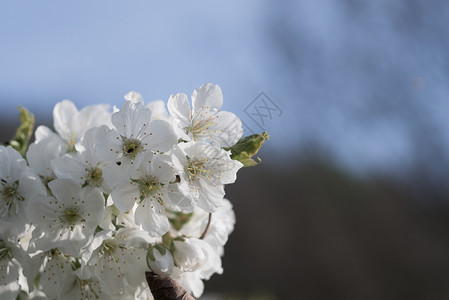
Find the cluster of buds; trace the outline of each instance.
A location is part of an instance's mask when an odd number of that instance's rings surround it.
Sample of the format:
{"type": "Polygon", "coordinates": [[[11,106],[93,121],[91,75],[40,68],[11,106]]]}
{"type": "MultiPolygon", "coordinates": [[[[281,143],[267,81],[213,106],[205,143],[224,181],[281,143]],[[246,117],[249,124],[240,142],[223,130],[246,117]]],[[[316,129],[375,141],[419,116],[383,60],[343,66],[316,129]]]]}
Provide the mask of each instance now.
{"type": "Polygon", "coordinates": [[[168,101],[166,110],[164,101],[156,101],[145,104],[140,94],[133,92],[127,94],[121,109],[104,105],[88,106],[79,111],[72,102],[65,100],[56,104],[53,114],[55,132],[42,125],[35,130],[35,141],[28,146],[34,121],[29,113],[22,109],[22,125],[9,146],[0,146],[0,299],[28,298],[33,299],[154,299],[144,274],[149,273],[174,280],[197,298],[203,293],[203,280],[207,280],[215,273],[222,273],[221,258],[229,235],[233,230],[235,219],[231,203],[225,198],[224,185],[235,182],[237,171],[244,166],[255,164],[251,159],[266,138],[266,134],[242,138],[243,131],[240,119],[232,113],[220,110],[223,103],[222,90],[216,85],[206,84],[192,92],[191,103],[185,94],[172,95],[168,101]]]}

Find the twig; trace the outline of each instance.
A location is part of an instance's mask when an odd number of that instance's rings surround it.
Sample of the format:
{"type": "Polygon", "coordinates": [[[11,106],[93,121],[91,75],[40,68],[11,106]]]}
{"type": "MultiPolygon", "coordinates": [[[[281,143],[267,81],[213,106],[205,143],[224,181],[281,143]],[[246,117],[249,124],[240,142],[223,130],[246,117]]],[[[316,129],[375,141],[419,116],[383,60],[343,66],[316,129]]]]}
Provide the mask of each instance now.
{"type": "Polygon", "coordinates": [[[181,284],[169,277],[160,276],[152,272],[146,272],[146,278],[147,282],[155,300],[195,300],[181,285],[181,284]]]}
{"type": "Polygon", "coordinates": [[[200,237],[199,239],[204,239],[209,230],[211,222],[212,217],[212,213],[209,213],[208,222],[206,227],[204,231],[200,237]]]}

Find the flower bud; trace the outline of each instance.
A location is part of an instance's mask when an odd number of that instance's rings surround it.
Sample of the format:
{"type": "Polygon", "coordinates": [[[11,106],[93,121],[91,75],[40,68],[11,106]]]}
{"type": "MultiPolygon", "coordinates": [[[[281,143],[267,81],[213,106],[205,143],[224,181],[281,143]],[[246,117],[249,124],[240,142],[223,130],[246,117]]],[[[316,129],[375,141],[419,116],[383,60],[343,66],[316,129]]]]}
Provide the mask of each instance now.
{"type": "Polygon", "coordinates": [[[153,272],[161,276],[169,276],[173,271],[174,265],[174,261],[171,253],[164,247],[158,244],[153,247],[149,246],[147,260],[148,264],[153,272]]]}
{"type": "Polygon", "coordinates": [[[206,242],[202,240],[194,238],[186,239],[184,241],[174,241],[175,250],[173,255],[177,264],[181,268],[186,271],[194,271],[198,270],[202,266],[208,262],[208,256],[204,248],[208,246],[206,242]]]}

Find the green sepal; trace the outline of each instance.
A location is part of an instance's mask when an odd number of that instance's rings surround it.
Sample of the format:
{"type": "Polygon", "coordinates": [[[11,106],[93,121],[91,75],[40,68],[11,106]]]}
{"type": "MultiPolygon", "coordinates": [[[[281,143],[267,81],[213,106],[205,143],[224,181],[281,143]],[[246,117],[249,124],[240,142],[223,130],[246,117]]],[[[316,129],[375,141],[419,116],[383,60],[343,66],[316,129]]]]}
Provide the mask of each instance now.
{"type": "Polygon", "coordinates": [[[117,207],[113,204],[111,205],[112,211],[112,216],[116,217],[120,215],[121,214],[117,207]]]}
{"type": "Polygon", "coordinates": [[[24,292],[26,291],[21,290],[15,299],[16,300],[25,300],[29,299],[28,293],[24,292]]]}
{"type": "Polygon", "coordinates": [[[261,159],[257,157],[257,161],[253,160],[252,157],[255,156],[265,141],[269,139],[269,136],[267,132],[263,132],[262,134],[255,134],[242,138],[234,146],[227,148],[223,148],[226,150],[231,152],[231,157],[233,160],[237,160],[241,162],[244,167],[254,166],[258,165],[261,161],[261,159]]]}
{"type": "Polygon", "coordinates": [[[174,239],[170,232],[168,232],[162,236],[162,242],[163,246],[167,249],[172,253],[174,253],[175,250],[173,241],[174,239]]]}
{"type": "Polygon", "coordinates": [[[78,259],[74,259],[72,262],[72,270],[74,271],[80,268],[81,268],[81,264],[79,260],[78,259]]]}
{"type": "Polygon", "coordinates": [[[33,282],[34,287],[38,287],[39,286],[42,273],[39,272],[35,278],[33,282]]]}
{"type": "Polygon", "coordinates": [[[155,248],[159,251],[160,254],[165,255],[167,250],[163,245],[159,244],[155,244],[154,247],[155,248]]]}
{"type": "Polygon", "coordinates": [[[17,130],[15,135],[13,139],[8,143],[16,150],[17,150],[24,158],[33,132],[35,120],[34,115],[27,110],[23,106],[18,106],[20,113],[19,117],[21,124],[17,130]]]}
{"type": "Polygon", "coordinates": [[[153,252],[153,247],[150,243],[148,246],[147,255],[147,260],[150,259],[151,261],[155,261],[155,258],[153,252]]]}
{"type": "Polygon", "coordinates": [[[125,226],[121,225],[115,225],[116,230],[118,230],[122,228],[125,228],[125,226]]]}
{"type": "Polygon", "coordinates": [[[194,213],[187,213],[175,212],[173,217],[170,217],[169,220],[174,229],[175,229],[178,231],[190,220],[193,214],[194,213]]]}
{"type": "Polygon", "coordinates": [[[172,237],[171,237],[169,232],[168,232],[162,236],[162,242],[165,247],[170,249],[170,247],[172,243],[173,240],[172,237]]]}

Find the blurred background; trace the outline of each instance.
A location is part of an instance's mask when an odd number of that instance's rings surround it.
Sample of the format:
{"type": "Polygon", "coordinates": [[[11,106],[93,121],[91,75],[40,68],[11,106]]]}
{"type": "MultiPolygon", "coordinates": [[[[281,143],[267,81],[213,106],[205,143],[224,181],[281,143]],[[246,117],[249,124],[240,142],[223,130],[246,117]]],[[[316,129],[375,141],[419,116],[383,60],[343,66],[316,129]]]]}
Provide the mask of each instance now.
{"type": "Polygon", "coordinates": [[[166,2],[102,0],[73,2],[43,0],[38,1],[5,1],[0,4],[0,141],[9,141],[19,123],[17,105],[22,105],[34,113],[38,124],[52,125],[52,110],[55,103],[70,98],[79,108],[102,102],[121,106],[124,94],[131,90],[139,91],[146,101],[165,100],[173,93],[187,93],[207,82],[219,84],[224,92],[224,109],[235,113],[244,121],[245,135],[268,131],[271,137],[259,155],[264,162],[259,166],[240,171],[236,183],[227,187],[227,196],[234,206],[238,221],[225,250],[223,275],[214,275],[206,285],[206,299],[221,299],[449,299],[449,103],[449,4],[443,0],[422,1],[418,0],[266,1],[176,1],[166,2]]]}

